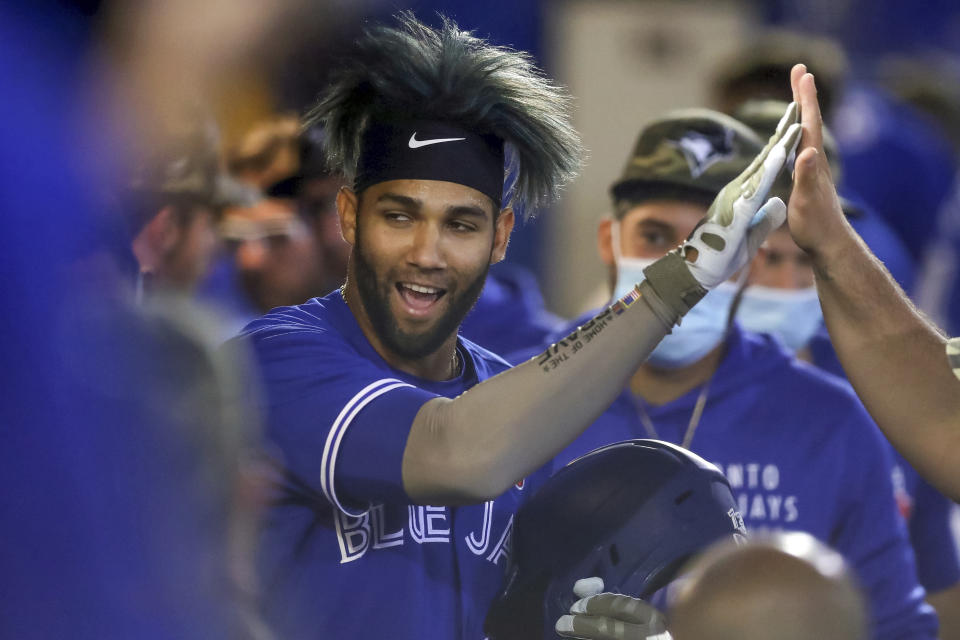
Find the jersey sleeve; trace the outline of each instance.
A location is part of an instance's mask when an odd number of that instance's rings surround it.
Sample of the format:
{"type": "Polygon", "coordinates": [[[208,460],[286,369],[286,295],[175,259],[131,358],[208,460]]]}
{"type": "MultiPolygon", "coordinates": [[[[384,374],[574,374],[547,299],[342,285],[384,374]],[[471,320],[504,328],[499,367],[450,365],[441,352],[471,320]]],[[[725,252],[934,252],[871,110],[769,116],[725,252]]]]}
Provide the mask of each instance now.
{"type": "Polygon", "coordinates": [[[904,473],[915,475],[912,510],[909,522],[909,531],[910,539],[916,558],[919,581],[930,594],[948,589],[960,582],[960,564],[950,522],[952,513],[953,503],[947,498],[919,477],[914,470],[903,462],[904,473]]]}
{"type": "Polygon", "coordinates": [[[314,492],[319,491],[329,503],[349,516],[360,516],[374,503],[410,503],[403,487],[401,469],[403,455],[411,425],[421,406],[437,395],[398,379],[359,354],[333,332],[297,324],[290,326],[272,326],[251,332],[248,337],[254,349],[262,378],[267,409],[265,430],[267,439],[281,457],[286,473],[299,485],[306,485],[314,492]]]}
{"type": "Polygon", "coordinates": [[[847,498],[842,507],[841,519],[829,542],[851,562],[866,596],[875,626],[870,636],[879,640],[892,640],[901,638],[932,639],[937,637],[938,624],[935,612],[924,600],[925,592],[918,582],[913,552],[910,546],[905,524],[897,508],[891,476],[892,460],[881,434],[861,406],[857,404],[844,425],[846,458],[842,486],[847,498]]]}

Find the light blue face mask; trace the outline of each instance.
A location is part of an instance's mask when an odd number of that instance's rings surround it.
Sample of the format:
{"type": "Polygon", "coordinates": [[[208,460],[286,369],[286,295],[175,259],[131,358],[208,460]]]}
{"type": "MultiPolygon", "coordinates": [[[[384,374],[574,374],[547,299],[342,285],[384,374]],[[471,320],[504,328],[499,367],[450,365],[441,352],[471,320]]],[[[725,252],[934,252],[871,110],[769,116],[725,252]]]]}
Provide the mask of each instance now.
{"type": "MultiPolygon", "coordinates": [[[[724,282],[704,296],[684,317],[680,325],[673,328],[672,333],[664,337],[646,361],[660,368],[680,368],[694,363],[707,355],[723,341],[725,335],[729,310],[739,287],[734,283],[724,282]]],[[[619,223],[614,222],[612,237],[617,270],[617,281],[614,291],[613,301],[623,297],[645,278],[643,270],[657,259],[621,257],[619,249],[619,223]]]]}
{"type": "Polygon", "coordinates": [[[819,328],[823,319],[822,312],[815,287],[796,290],[774,288],[754,285],[746,288],[737,311],[737,320],[743,327],[752,332],[772,334],[780,339],[794,352],[806,346],[819,328]]]}

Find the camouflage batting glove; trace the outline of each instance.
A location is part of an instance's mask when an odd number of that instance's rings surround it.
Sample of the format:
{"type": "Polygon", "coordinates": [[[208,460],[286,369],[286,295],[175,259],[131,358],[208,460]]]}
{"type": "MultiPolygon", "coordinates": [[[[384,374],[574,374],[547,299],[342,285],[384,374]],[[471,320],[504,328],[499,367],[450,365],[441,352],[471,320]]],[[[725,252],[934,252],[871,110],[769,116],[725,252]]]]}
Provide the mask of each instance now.
{"type": "Polygon", "coordinates": [[[603,593],[604,585],[602,579],[594,577],[578,580],[574,587],[574,594],[581,598],[571,606],[570,614],[562,616],[556,623],[555,630],[560,636],[588,640],[670,640],[671,636],[666,630],[666,620],[662,613],[642,600],[625,595],[612,593],[603,593]]]}
{"type": "Polygon", "coordinates": [[[723,188],[714,200],[703,221],[680,248],[694,278],[708,291],[726,280],[750,261],[769,233],[783,224],[786,216],[786,207],[780,198],[766,199],[771,187],[799,142],[801,134],[798,105],[794,102],[788,106],[775,131],[762,151],[742,173],[723,188]]]}

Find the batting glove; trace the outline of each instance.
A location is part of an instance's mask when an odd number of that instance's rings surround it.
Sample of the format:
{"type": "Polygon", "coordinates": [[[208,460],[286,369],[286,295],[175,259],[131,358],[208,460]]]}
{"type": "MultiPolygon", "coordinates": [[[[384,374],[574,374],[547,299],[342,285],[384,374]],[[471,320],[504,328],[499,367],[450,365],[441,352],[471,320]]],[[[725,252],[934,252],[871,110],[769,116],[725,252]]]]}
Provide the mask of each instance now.
{"type": "Polygon", "coordinates": [[[789,105],[776,130],[760,153],[740,175],[724,187],[716,197],[703,221],[680,248],[694,278],[708,291],[726,280],[750,261],[769,233],[782,225],[786,217],[786,205],[778,198],[767,199],[767,194],[790,155],[795,152],[801,136],[798,105],[794,102],[789,105]]]}
{"type": "Polygon", "coordinates": [[[600,577],[577,580],[573,590],[580,599],[571,606],[570,614],[562,616],[555,624],[555,630],[560,636],[588,640],[670,640],[671,636],[666,630],[666,620],[662,613],[642,600],[621,594],[603,593],[604,584],[600,577]]]}

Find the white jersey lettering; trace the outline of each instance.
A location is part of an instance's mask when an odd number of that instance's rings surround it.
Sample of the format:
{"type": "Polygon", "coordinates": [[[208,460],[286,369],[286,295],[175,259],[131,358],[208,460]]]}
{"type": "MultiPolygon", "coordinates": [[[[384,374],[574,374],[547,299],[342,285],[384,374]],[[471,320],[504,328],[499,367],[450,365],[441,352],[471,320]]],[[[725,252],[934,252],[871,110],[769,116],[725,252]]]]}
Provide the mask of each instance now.
{"type": "Polygon", "coordinates": [[[484,515],[481,532],[479,541],[475,538],[475,532],[471,532],[465,539],[467,545],[471,552],[477,555],[483,555],[489,546],[491,529],[492,525],[493,501],[487,501],[484,506],[484,515]]]}

